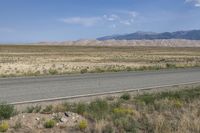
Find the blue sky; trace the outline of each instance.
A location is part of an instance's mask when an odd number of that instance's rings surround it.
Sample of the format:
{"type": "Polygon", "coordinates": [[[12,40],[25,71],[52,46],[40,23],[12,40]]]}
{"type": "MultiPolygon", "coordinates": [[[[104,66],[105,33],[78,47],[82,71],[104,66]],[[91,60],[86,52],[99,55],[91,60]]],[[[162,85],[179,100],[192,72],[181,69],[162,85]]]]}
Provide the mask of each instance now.
{"type": "Polygon", "coordinates": [[[200,29],[200,0],[0,0],[0,43],[12,43],[29,42],[52,41],[59,41],[83,39],[92,39],[106,35],[130,33],[138,31],[150,31],[157,32],[181,30],[200,29]]]}

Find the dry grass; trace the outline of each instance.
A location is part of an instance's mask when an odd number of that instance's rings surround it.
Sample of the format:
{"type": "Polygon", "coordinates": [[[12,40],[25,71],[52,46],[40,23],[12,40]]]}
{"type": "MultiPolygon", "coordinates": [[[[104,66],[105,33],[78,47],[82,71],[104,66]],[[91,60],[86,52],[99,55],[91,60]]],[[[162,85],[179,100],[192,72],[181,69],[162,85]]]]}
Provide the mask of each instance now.
{"type": "MultiPolygon", "coordinates": [[[[78,132],[97,133],[124,133],[128,132],[133,133],[200,133],[200,86],[196,86],[198,87],[184,88],[174,91],[165,91],[154,93],[147,93],[139,94],[134,96],[130,94],[130,99],[120,97],[116,97],[111,100],[103,99],[99,99],[93,100],[87,103],[72,103],[66,102],[57,104],[52,106],[51,113],[44,113],[42,110],[36,113],[32,113],[39,108],[35,106],[33,112],[25,113],[20,113],[11,119],[3,121],[8,122],[10,127],[8,131],[18,132],[16,131],[23,132],[47,132],[47,129],[39,126],[46,120],[41,117],[48,118],[53,118],[55,121],[60,123],[60,118],[62,117],[57,117],[59,114],[63,116],[65,114],[61,112],[74,112],[73,114],[80,116],[78,120],[83,120],[81,123],[74,120],[73,116],[67,121],[70,123],[62,123],[62,126],[57,124],[52,129],[48,129],[48,132],[66,132],[68,131],[74,133],[78,132]],[[42,118],[40,120],[36,120],[36,118],[42,118]],[[21,123],[16,124],[16,121],[18,121],[21,123]],[[27,117],[22,117],[25,115],[27,117]]],[[[52,105],[48,105],[45,107],[41,107],[45,109],[52,105]]]]}
{"type": "Polygon", "coordinates": [[[200,66],[200,48],[178,48],[156,47],[111,47],[77,46],[22,46],[0,46],[0,76],[32,76],[54,74],[80,73],[93,72],[100,72],[111,71],[109,72],[122,71],[142,70],[151,69],[170,68],[179,67],[189,67],[200,66]]]}

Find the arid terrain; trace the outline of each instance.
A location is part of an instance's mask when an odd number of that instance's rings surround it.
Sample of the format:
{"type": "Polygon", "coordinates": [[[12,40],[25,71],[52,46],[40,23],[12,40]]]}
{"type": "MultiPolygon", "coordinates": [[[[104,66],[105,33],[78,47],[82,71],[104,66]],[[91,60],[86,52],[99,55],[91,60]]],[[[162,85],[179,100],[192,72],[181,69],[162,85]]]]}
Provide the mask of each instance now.
{"type": "Polygon", "coordinates": [[[23,109],[16,111],[13,105],[0,104],[0,125],[0,132],[6,132],[11,133],[15,132],[20,133],[25,133],[29,132],[34,133],[55,133],[59,132],[64,133],[68,132],[71,133],[83,132],[88,133],[159,133],[200,133],[200,109],[199,107],[200,89],[199,85],[194,87],[176,87],[171,90],[155,91],[143,93],[142,92],[133,94],[129,93],[120,94],[119,96],[111,96],[104,97],[88,102],[65,102],[56,104],[42,105],[30,105],[23,109]]]}
{"type": "Polygon", "coordinates": [[[110,46],[70,46],[38,45],[0,45],[0,73],[1,77],[12,76],[33,76],[42,75],[69,74],[73,73],[102,72],[132,71],[139,70],[161,69],[164,68],[191,67],[200,66],[200,48],[196,47],[197,48],[171,47],[139,47],[125,46],[121,47],[117,46],[116,47],[110,46]]]}

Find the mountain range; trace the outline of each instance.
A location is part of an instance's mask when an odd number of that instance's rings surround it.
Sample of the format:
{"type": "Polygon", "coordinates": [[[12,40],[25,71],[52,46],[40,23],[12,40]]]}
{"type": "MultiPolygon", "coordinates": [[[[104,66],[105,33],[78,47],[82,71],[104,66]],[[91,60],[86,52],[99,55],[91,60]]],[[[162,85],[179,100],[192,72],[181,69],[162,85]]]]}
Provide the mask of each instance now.
{"type": "Polygon", "coordinates": [[[200,30],[190,30],[188,31],[184,31],[168,32],[159,33],[151,32],[137,32],[128,34],[120,35],[116,35],[106,36],[98,38],[96,39],[101,41],[106,40],[149,40],[166,39],[178,39],[195,40],[200,40],[200,30]]]}

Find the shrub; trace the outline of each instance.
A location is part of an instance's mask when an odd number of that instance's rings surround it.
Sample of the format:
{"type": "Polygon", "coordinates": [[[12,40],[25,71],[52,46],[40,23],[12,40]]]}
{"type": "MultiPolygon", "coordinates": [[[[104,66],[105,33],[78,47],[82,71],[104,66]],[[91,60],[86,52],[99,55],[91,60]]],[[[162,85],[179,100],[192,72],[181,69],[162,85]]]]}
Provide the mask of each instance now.
{"type": "Polygon", "coordinates": [[[34,106],[29,106],[27,107],[25,112],[29,113],[33,113],[34,109],[34,106]]]}
{"type": "Polygon", "coordinates": [[[95,72],[97,73],[101,73],[105,71],[105,70],[102,69],[97,67],[96,69],[95,67],[95,72]]]}
{"type": "Polygon", "coordinates": [[[142,94],[144,95],[140,95],[136,97],[135,98],[135,99],[141,102],[144,102],[146,104],[153,104],[156,99],[156,97],[152,94],[142,94]]]}
{"type": "Polygon", "coordinates": [[[6,132],[7,131],[9,127],[8,123],[3,121],[3,122],[0,123],[0,132],[6,132]]]}
{"type": "Polygon", "coordinates": [[[81,114],[79,115],[83,115],[85,112],[87,108],[87,105],[83,103],[78,103],[76,106],[76,113],[81,114]]]}
{"type": "Polygon", "coordinates": [[[81,71],[81,74],[87,73],[89,71],[86,69],[81,69],[80,73],[81,71]]]}
{"type": "Polygon", "coordinates": [[[15,111],[15,110],[13,105],[9,105],[4,103],[1,103],[0,106],[0,120],[3,119],[8,119],[12,116],[14,115],[15,111]]]}
{"type": "Polygon", "coordinates": [[[71,104],[67,102],[66,102],[62,103],[62,104],[64,111],[70,111],[71,109],[71,104]]]}
{"type": "Polygon", "coordinates": [[[37,106],[28,106],[25,111],[27,113],[34,113],[32,112],[39,113],[40,112],[42,107],[39,105],[35,105],[37,106]]]}
{"type": "Polygon", "coordinates": [[[113,125],[109,124],[107,124],[107,125],[103,127],[102,132],[103,133],[114,133],[114,130],[113,125]]]}
{"type": "Polygon", "coordinates": [[[176,65],[174,64],[167,63],[166,66],[166,68],[176,68],[176,65]]]}
{"type": "Polygon", "coordinates": [[[124,93],[120,98],[124,100],[130,100],[131,99],[131,95],[128,93],[124,93]]]}
{"type": "Polygon", "coordinates": [[[136,133],[137,131],[137,125],[135,121],[132,117],[121,117],[114,120],[115,127],[116,126],[118,128],[119,132],[123,132],[126,131],[124,132],[136,133]]]}
{"type": "Polygon", "coordinates": [[[126,71],[132,71],[132,68],[128,66],[127,68],[126,66],[126,71]]]}
{"type": "Polygon", "coordinates": [[[44,127],[47,128],[53,128],[55,126],[56,122],[53,120],[48,120],[44,123],[44,127]]]}
{"type": "Polygon", "coordinates": [[[108,113],[109,109],[109,105],[108,105],[107,101],[99,99],[98,99],[94,101],[89,104],[88,114],[89,112],[89,115],[93,118],[91,119],[100,120],[104,118],[105,118],[108,113]]]}
{"type": "Polygon", "coordinates": [[[54,69],[49,69],[49,74],[54,75],[58,74],[58,71],[54,69]]]}
{"type": "Polygon", "coordinates": [[[85,130],[88,126],[88,124],[86,120],[83,120],[79,122],[78,126],[80,130],[85,130]]]}
{"type": "Polygon", "coordinates": [[[53,109],[53,106],[51,105],[49,105],[45,107],[42,111],[42,113],[52,113],[53,109]]]}
{"type": "Polygon", "coordinates": [[[39,113],[41,111],[42,107],[40,105],[36,105],[34,111],[35,113],[39,113]]]}

